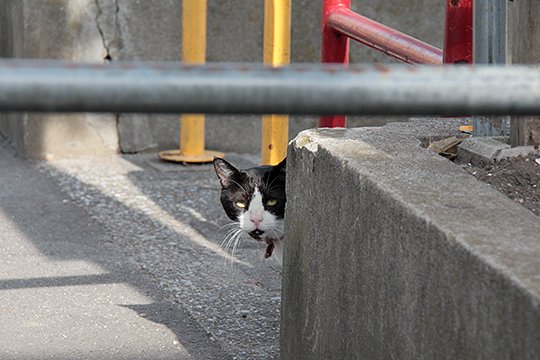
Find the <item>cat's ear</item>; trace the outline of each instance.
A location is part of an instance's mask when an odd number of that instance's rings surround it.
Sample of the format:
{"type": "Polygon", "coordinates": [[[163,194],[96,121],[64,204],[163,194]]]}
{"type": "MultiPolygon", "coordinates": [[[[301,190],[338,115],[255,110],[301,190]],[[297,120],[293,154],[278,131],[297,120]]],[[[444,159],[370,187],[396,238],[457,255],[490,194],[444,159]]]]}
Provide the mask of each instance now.
{"type": "Polygon", "coordinates": [[[279,164],[274,166],[272,170],[272,174],[283,181],[285,181],[286,175],[286,158],[279,163],[279,164]]]}
{"type": "Polygon", "coordinates": [[[274,166],[274,171],[283,172],[283,174],[286,170],[286,158],[284,158],[279,164],[274,166]]]}
{"type": "Polygon", "coordinates": [[[217,175],[222,186],[223,187],[228,187],[231,183],[231,179],[236,176],[239,175],[240,171],[228,162],[220,158],[214,158],[213,163],[214,168],[217,175]]]}

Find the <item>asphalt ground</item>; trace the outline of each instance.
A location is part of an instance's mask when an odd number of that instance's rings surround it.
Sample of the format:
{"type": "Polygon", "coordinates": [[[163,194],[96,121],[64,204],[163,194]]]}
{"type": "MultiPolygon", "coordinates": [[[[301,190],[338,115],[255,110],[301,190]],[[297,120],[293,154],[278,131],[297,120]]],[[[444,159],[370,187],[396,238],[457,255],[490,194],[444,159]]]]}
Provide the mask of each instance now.
{"type": "MultiPolygon", "coordinates": [[[[229,223],[219,203],[219,185],[210,165],[187,166],[160,162],[156,154],[59,160],[37,162],[19,159],[5,141],[0,141],[0,359],[277,359],[279,355],[279,324],[281,269],[273,260],[264,260],[265,245],[246,239],[240,243],[234,257],[220,246],[227,229],[220,228],[229,223]]],[[[227,159],[244,168],[258,163],[256,156],[228,154],[227,159]]]]}

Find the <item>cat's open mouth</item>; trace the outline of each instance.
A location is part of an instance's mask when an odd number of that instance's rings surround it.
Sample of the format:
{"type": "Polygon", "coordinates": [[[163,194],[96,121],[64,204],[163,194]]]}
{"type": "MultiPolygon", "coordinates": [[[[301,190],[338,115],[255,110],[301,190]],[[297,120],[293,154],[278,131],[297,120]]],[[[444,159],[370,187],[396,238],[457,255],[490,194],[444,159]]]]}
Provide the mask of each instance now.
{"type": "Polygon", "coordinates": [[[259,229],[257,229],[248,233],[253,238],[257,240],[261,240],[261,235],[265,234],[263,233],[265,232],[259,229]]]}
{"type": "MultiPolygon", "coordinates": [[[[266,245],[267,245],[265,253],[265,258],[268,258],[272,256],[273,251],[275,247],[274,240],[266,236],[265,241],[266,245]]],[[[261,237],[264,233],[265,232],[259,229],[257,229],[248,233],[253,238],[259,241],[259,240],[263,239],[261,237]]]]}

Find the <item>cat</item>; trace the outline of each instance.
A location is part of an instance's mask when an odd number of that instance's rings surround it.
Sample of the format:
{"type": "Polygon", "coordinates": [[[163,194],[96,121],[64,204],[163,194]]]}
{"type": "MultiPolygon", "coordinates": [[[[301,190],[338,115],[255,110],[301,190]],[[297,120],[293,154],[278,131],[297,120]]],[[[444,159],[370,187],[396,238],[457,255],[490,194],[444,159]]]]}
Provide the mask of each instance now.
{"type": "Polygon", "coordinates": [[[233,251],[237,246],[241,235],[247,234],[257,241],[263,241],[267,244],[265,258],[273,257],[282,265],[282,248],[284,225],[284,216],[286,200],[285,188],[286,172],[286,158],[276,166],[261,166],[240,170],[228,162],[220,158],[215,158],[213,162],[214,168],[221,185],[221,192],[220,201],[227,215],[235,223],[228,225],[233,227],[225,238],[224,243],[228,247],[232,245],[233,251]]]}

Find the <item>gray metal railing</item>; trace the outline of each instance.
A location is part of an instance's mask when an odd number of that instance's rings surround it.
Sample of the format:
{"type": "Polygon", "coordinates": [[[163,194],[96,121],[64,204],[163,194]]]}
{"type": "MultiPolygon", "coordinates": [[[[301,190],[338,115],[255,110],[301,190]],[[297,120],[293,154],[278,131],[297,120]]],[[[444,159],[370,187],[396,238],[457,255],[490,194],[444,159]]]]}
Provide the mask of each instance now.
{"type": "Polygon", "coordinates": [[[525,115],[540,114],[540,66],[455,66],[359,65],[346,68],[329,65],[297,65],[281,68],[270,68],[258,65],[240,64],[209,64],[201,66],[189,66],[176,63],[117,63],[108,65],[80,64],[46,61],[1,60],[0,65],[0,111],[63,112],[116,112],[171,113],[226,113],[249,114],[261,113],[310,114],[449,115],[525,115]]]}

